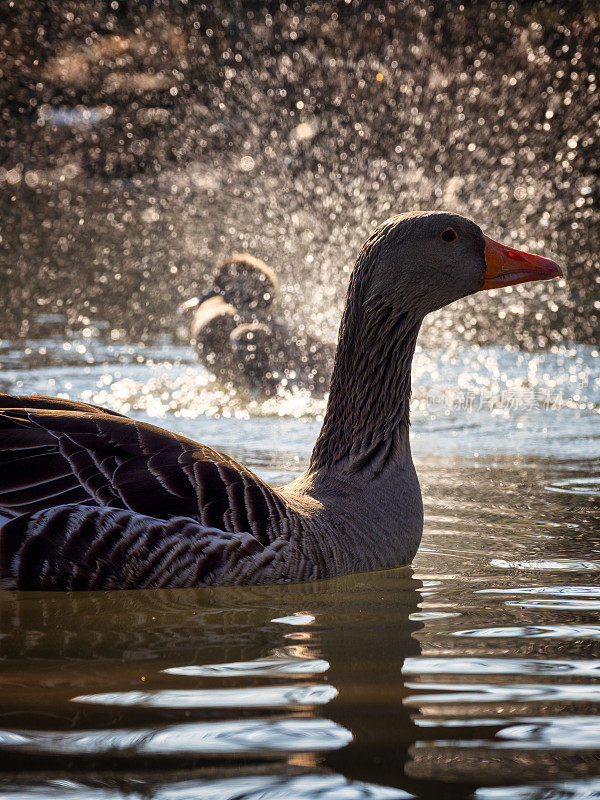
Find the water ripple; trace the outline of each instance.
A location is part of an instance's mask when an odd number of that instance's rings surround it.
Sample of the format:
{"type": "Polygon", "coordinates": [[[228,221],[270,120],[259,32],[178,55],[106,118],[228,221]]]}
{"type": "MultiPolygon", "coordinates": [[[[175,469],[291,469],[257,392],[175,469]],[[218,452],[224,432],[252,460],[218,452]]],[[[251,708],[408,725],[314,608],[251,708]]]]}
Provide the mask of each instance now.
{"type": "Polygon", "coordinates": [[[600,478],[596,477],[580,477],[578,478],[566,479],[549,484],[544,487],[547,491],[563,493],[578,495],[588,495],[596,497],[600,496],[600,478]]]}
{"type": "MultiPolygon", "coordinates": [[[[409,800],[414,796],[400,789],[346,779],[343,775],[315,774],[297,775],[252,775],[223,778],[194,779],[182,781],[145,785],[138,779],[129,783],[122,779],[119,784],[125,789],[130,800],[199,800],[276,800],[347,800],[409,800]]],[[[121,800],[125,796],[121,788],[115,789],[107,779],[105,787],[101,779],[96,778],[92,786],[73,780],[46,780],[43,786],[13,782],[1,795],[6,800],[30,800],[35,797],[47,800],[121,800]]]]}
{"type": "Polygon", "coordinates": [[[500,559],[494,559],[489,562],[492,567],[507,569],[530,570],[534,571],[538,570],[559,571],[600,571],[600,561],[594,560],[581,560],[565,558],[558,558],[549,560],[522,560],[516,561],[500,559]]]}
{"type": "Polygon", "coordinates": [[[588,625],[546,625],[542,626],[504,626],[485,628],[468,629],[450,632],[452,636],[461,637],[488,638],[516,637],[523,638],[581,639],[600,639],[600,626],[588,625]]]}
{"type": "Polygon", "coordinates": [[[192,665],[167,668],[161,671],[168,674],[192,677],[237,677],[286,674],[320,674],[326,672],[330,667],[329,663],[323,659],[295,658],[288,657],[282,658],[273,657],[249,661],[233,662],[220,664],[192,665]]]}
{"type": "Polygon", "coordinates": [[[600,701],[600,685],[569,684],[565,685],[549,684],[523,684],[503,686],[488,684],[470,684],[406,683],[407,688],[436,692],[432,694],[420,694],[407,697],[405,703],[412,705],[424,703],[473,703],[504,702],[508,701],[530,703],[535,702],[576,701],[585,701],[596,702],[600,701]]]}
{"type": "Polygon", "coordinates": [[[315,617],[310,614],[303,614],[298,612],[288,616],[272,619],[270,622],[291,625],[308,625],[315,621],[315,617]]]}
{"type": "Polygon", "coordinates": [[[520,746],[527,743],[553,747],[571,747],[600,749],[600,716],[567,716],[559,718],[528,718],[520,720],[518,724],[504,728],[496,734],[498,738],[507,740],[518,741],[520,746]]]}
{"type": "Polygon", "coordinates": [[[514,606],[522,608],[530,608],[571,611],[575,610],[584,611],[600,611],[600,601],[573,600],[567,599],[548,600],[534,599],[525,599],[521,600],[506,601],[506,606],[514,606]]]}
{"type": "Polygon", "coordinates": [[[404,674],[412,675],[431,674],[470,674],[474,675],[489,674],[505,675],[512,674],[564,675],[593,676],[600,675],[600,661],[555,660],[470,657],[444,658],[408,657],[405,661],[402,670],[404,674]]]}
{"type": "Polygon", "coordinates": [[[520,751],[529,750],[546,750],[550,748],[554,750],[600,750],[600,717],[569,716],[569,717],[555,718],[536,717],[519,719],[516,723],[503,728],[496,733],[496,740],[467,739],[463,740],[437,740],[434,744],[438,747],[483,748],[490,750],[518,749],[520,751]]]}
{"type": "Polygon", "coordinates": [[[67,731],[46,731],[0,730],[0,748],[37,753],[85,755],[172,755],[262,753],[287,751],[298,752],[313,750],[323,751],[337,749],[353,740],[350,731],[327,719],[284,718],[275,720],[254,719],[213,722],[190,723],[162,728],[67,731]]]}
{"type": "Polygon", "coordinates": [[[598,800],[600,796],[600,779],[584,779],[580,780],[547,782],[530,785],[514,786],[486,787],[477,789],[474,794],[475,800],[598,800]]]}
{"type": "Polygon", "coordinates": [[[158,708],[229,708],[284,707],[296,705],[308,706],[325,704],[337,696],[337,691],[333,686],[323,684],[305,686],[295,685],[235,688],[231,689],[132,691],[82,695],[71,698],[71,702],[112,706],[158,708]]]}
{"type": "Polygon", "coordinates": [[[594,586],[564,586],[540,586],[505,588],[493,588],[478,590],[474,591],[474,594],[507,594],[511,595],[516,594],[547,595],[600,597],[600,587],[594,586]]]}

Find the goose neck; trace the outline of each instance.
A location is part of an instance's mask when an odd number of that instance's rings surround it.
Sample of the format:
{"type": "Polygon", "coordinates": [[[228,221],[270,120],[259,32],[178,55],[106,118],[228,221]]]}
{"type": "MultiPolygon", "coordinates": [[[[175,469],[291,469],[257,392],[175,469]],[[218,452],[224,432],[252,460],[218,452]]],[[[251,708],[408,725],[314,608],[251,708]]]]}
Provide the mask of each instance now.
{"type": "Polygon", "coordinates": [[[357,310],[354,304],[348,303],[342,320],[338,348],[330,386],[329,400],[323,426],[312,455],[310,469],[316,471],[338,467],[353,473],[366,470],[378,475],[389,463],[411,455],[408,440],[411,382],[411,365],[422,317],[416,313],[396,310],[384,302],[367,304],[357,310]]]}

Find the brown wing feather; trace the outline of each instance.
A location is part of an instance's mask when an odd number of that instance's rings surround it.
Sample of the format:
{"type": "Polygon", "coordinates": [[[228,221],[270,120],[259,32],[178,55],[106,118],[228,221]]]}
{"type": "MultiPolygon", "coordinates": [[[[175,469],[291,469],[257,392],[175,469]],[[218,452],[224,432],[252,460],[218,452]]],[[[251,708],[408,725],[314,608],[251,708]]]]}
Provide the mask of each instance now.
{"type": "Polygon", "coordinates": [[[119,417],[125,417],[118,412],[95,405],[89,404],[82,402],[61,398],[32,395],[16,395],[0,394],[0,409],[47,409],[55,411],[64,410],[64,411],[99,412],[109,415],[119,417]]]}
{"type": "Polygon", "coordinates": [[[22,398],[0,395],[0,508],[13,513],[28,513],[68,503],[83,503],[127,509],[160,519],[182,516],[195,518],[203,524],[230,532],[251,532],[264,545],[276,538],[280,520],[288,512],[284,499],[250,471],[228,456],[188,439],[94,406],[51,398],[22,398]]]}
{"type": "MultiPolygon", "coordinates": [[[[271,565],[285,579],[287,567],[295,568],[286,554],[286,543],[281,541],[266,547],[249,533],[234,534],[207,527],[192,519],[179,517],[163,520],[135,513],[129,510],[67,505],[45,510],[32,515],[23,515],[5,524],[1,530],[2,544],[0,551],[0,587],[6,588],[53,590],[133,589],[179,587],[259,582],[271,565]]],[[[302,565],[308,577],[312,577],[312,566],[302,565]]]]}

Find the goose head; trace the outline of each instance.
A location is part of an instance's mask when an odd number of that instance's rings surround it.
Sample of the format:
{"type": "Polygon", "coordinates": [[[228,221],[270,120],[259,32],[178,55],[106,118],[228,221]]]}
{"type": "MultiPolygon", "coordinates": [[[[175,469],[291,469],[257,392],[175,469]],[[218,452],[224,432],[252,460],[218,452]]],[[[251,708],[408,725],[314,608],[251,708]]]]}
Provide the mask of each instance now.
{"type": "Polygon", "coordinates": [[[263,261],[249,254],[235,254],[222,262],[214,276],[212,289],[208,291],[209,296],[220,294],[226,301],[242,312],[262,312],[270,306],[279,289],[279,282],[273,270],[263,261]]]}
{"type": "Polygon", "coordinates": [[[563,275],[557,262],[497,242],[485,235],[477,224],[461,215],[445,212],[414,212],[393,217],[378,228],[364,246],[355,268],[356,280],[363,286],[362,301],[365,306],[390,306],[398,313],[408,312],[426,314],[476,292],[527,282],[550,279],[563,275]]]}
{"type": "Polygon", "coordinates": [[[351,275],[340,331],[326,414],[311,460],[312,470],[339,464],[351,472],[359,472],[368,467],[374,475],[403,453],[407,454],[411,363],[421,322],[426,314],[479,291],[562,276],[561,268],[552,260],[501,244],[486,236],[474,222],[458,214],[443,212],[414,212],[391,218],[378,227],[363,246],[351,275]]]}
{"type": "Polygon", "coordinates": [[[273,270],[263,261],[249,254],[235,254],[221,262],[213,277],[212,285],[199,296],[191,298],[178,306],[178,313],[182,314],[199,309],[205,301],[215,297],[221,297],[225,303],[231,306],[244,317],[257,318],[265,316],[279,290],[279,282],[273,270]]]}

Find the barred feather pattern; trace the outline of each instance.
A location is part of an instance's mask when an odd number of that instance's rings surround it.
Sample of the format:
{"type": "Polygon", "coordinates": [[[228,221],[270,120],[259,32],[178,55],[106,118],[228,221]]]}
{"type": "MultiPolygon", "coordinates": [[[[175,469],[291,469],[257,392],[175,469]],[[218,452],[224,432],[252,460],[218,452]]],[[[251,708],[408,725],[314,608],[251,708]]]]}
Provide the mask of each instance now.
{"type": "Polygon", "coordinates": [[[411,382],[411,364],[422,319],[418,310],[421,298],[413,297],[413,311],[395,310],[386,297],[367,297],[367,288],[371,280],[373,268],[383,245],[390,247],[398,238],[401,232],[394,228],[393,219],[378,228],[363,247],[351,277],[339,333],[339,338],[326,415],[311,458],[311,469],[326,469],[347,458],[353,471],[358,472],[368,467],[372,474],[379,474],[397,451],[400,439],[408,435],[411,382]]]}
{"type": "Polygon", "coordinates": [[[310,580],[320,577],[316,566],[304,558],[294,558],[294,550],[289,541],[281,537],[266,547],[249,533],[232,533],[204,526],[189,518],[176,517],[166,521],[125,510],[89,506],[65,505],[18,517],[5,525],[1,530],[0,567],[4,587],[31,590],[74,590],[176,588],[218,585],[255,584],[275,575],[280,582],[292,580],[310,580]]]}
{"type": "Polygon", "coordinates": [[[9,516],[18,516],[0,529],[0,578],[5,586],[42,589],[141,588],[246,583],[290,579],[301,580],[323,576],[326,567],[317,556],[314,563],[298,554],[294,536],[307,527],[282,495],[232,458],[196,442],[94,406],[51,398],[0,396],[0,508],[9,516]]]}

